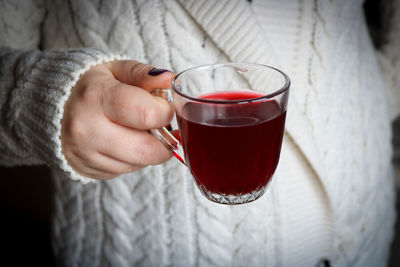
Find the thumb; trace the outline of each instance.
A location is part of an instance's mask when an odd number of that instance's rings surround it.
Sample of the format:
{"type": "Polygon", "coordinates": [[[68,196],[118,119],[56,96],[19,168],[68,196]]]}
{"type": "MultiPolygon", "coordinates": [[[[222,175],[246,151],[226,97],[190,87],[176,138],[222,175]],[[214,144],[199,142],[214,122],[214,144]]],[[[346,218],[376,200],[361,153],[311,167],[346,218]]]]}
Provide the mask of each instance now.
{"type": "Polygon", "coordinates": [[[168,88],[171,86],[171,82],[175,75],[170,71],[163,69],[157,69],[150,65],[144,64],[137,61],[131,60],[122,60],[120,61],[116,61],[110,62],[105,64],[117,80],[124,83],[142,88],[148,91],[151,91],[158,88],[168,88]]]}

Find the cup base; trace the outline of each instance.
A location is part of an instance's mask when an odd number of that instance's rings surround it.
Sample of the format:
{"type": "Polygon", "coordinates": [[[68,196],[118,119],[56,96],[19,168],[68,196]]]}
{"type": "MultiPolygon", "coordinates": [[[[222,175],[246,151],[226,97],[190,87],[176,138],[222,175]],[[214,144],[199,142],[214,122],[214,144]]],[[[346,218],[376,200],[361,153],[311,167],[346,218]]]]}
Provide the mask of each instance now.
{"type": "Polygon", "coordinates": [[[243,204],[251,202],[256,200],[262,196],[265,192],[266,191],[266,187],[262,187],[261,189],[250,192],[250,193],[234,195],[222,194],[211,192],[201,186],[197,186],[199,187],[201,193],[208,199],[212,201],[220,204],[233,205],[243,204]]]}

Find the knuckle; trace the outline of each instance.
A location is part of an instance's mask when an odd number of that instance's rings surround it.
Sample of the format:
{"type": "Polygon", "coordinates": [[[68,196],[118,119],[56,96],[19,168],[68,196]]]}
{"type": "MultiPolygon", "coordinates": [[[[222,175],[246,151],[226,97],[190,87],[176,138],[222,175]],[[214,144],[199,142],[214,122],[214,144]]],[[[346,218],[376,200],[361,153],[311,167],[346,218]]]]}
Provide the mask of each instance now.
{"type": "Polygon", "coordinates": [[[149,152],[145,149],[140,149],[138,152],[138,164],[145,166],[150,165],[151,163],[151,157],[149,156],[149,152]]]}
{"type": "Polygon", "coordinates": [[[122,91],[124,90],[119,90],[116,86],[112,88],[110,88],[109,97],[106,98],[106,103],[103,104],[105,110],[106,108],[106,113],[112,116],[114,120],[119,121],[125,121],[128,114],[125,112],[120,112],[122,111],[129,110],[129,97],[126,92],[122,91]]]}
{"type": "Polygon", "coordinates": [[[107,93],[107,88],[110,87],[109,84],[103,81],[100,81],[97,86],[98,88],[99,96],[97,97],[102,98],[104,95],[106,91],[107,93]]]}
{"type": "Polygon", "coordinates": [[[85,104],[95,104],[99,103],[100,95],[99,91],[100,92],[103,91],[105,87],[105,85],[103,82],[99,82],[99,83],[88,85],[83,87],[80,92],[80,97],[81,101],[85,104]]]}
{"type": "Polygon", "coordinates": [[[82,139],[85,137],[87,133],[87,129],[85,123],[83,123],[76,119],[72,119],[74,120],[70,120],[67,124],[65,129],[69,136],[73,138],[71,139],[82,139]]]}
{"type": "Polygon", "coordinates": [[[138,164],[142,166],[155,165],[163,163],[169,159],[172,155],[169,151],[165,149],[157,139],[152,136],[150,136],[150,138],[142,145],[140,150],[138,152],[138,157],[139,161],[138,164]]]}
{"type": "Polygon", "coordinates": [[[114,107],[124,106],[124,94],[116,87],[114,87],[110,89],[110,96],[109,98],[111,106],[114,107]]]}
{"type": "Polygon", "coordinates": [[[154,143],[152,139],[149,140],[144,143],[143,144],[138,151],[138,164],[144,166],[150,165],[154,163],[154,159],[158,153],[159,152],[154,145],[154,143]]]}
{"type": "Polygon", "coordinates": [[[143,104],[138,107],[139,109],[139,118],[140,122],[139,122],[143,127],[144,128],[149,129],[154,127],[155,122],[159,116],[159,112],[155,107],[144,104],[143,104]]]}
{"type": "Polygon", "coordinates": [[[130,66],[129,73],[129,79],[133,85],[139,82],[140,77],[143,72],[147,67],[147,65],[136,61],[130,66]]]}

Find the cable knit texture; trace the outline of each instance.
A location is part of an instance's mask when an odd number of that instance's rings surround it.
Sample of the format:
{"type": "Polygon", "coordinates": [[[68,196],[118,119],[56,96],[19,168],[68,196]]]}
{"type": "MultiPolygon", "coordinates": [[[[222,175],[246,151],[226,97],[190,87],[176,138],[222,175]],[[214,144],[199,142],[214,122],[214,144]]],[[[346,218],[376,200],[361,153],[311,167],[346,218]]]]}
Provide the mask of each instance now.
{"type": "MultiPolygon", "coordinates": [[[[106,0],[63,0],[26,2],[22,1],[1,1],[0,45],[7,47],[0,50],[1,164],[8,165],[47,163],[53,167],[54,185],[53,248],[60,266],[316,266],[322,259],[329,260],[332,266],[384,266],[387,259],[394,223],[394,183],[391,163],[390,126],[388,103],[384,88],[398,88],[400,83],[394,74],[383,76],[366,28],[361,1],[281,0],[224,0],[218,1],[196,0],[106,0]],[[95,64],[120,58],[120,54],[162,68],[170,69],[176,72],[195,65],[230,61],[259,63],[277,66],[289,74],[292,84],[284,143],[279,167],[267,193],[255,202],[240,206],[225,206],[212,203],[199,194],[187,169],[174,160],[108,181],[95,182],[84,185],[69,178],[89,181],[75,173],[62,156],[59,138],[63,106],[79,76],[95,64]],[[44,51],[27,51],[38,48],[44,51]]],[[[391,61],[399,43],[395,28],[390,41],[379,57],[382,66],[388,69],[398,61],[391,61]]],[[[391,94],[398,97],[399,91],[390,89],[391,94]]]]}

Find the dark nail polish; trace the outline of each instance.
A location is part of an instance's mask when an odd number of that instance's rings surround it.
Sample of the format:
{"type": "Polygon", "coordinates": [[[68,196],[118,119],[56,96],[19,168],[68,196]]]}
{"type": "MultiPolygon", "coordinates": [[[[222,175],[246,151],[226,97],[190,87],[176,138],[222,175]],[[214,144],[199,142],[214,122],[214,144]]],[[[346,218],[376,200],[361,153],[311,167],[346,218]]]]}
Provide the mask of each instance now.
{"type": "Polygon", "coordinates": [[[153,76],[157,76],[165,72],[167,72],[170,70],[162,69],[155,68],[151,69],[148,73],[148,75],[153,76]]]}

